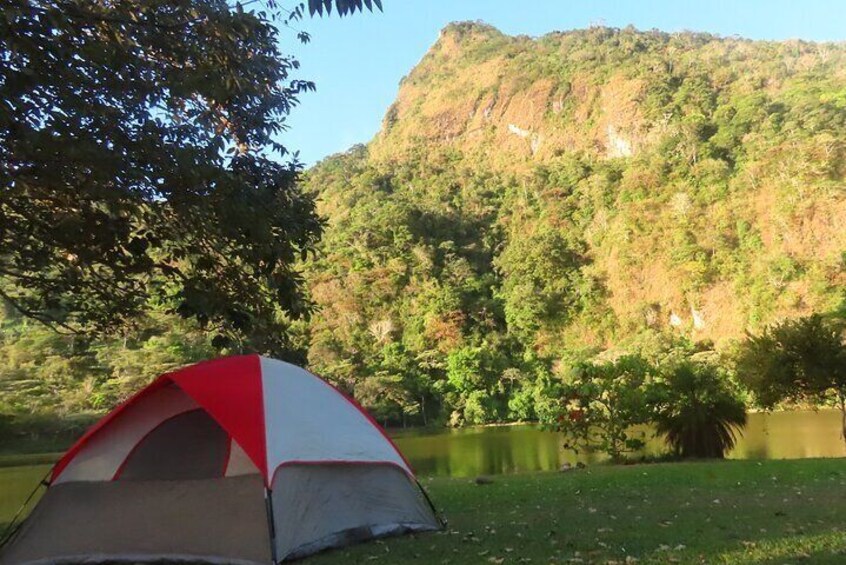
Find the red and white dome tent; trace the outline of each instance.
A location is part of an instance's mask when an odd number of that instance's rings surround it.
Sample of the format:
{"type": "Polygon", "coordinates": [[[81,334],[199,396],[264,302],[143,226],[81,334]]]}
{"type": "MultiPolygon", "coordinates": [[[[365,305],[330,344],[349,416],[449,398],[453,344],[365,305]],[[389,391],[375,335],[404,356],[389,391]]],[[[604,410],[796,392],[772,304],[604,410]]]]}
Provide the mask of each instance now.
{"type": "Polygon", "coordinates": [[[0,564],[89,562],[199,561],[215,563],[269,563],[297,558],[328,548],[385,535],[440,529],[441,524],[405,458],[370,416],[354,402],[324,380],[303,369],[280,361],[252,355],[226,358],[200,363],[162,376],[99,421],[55,464],[46,494],[0,556],[0,564]]]}

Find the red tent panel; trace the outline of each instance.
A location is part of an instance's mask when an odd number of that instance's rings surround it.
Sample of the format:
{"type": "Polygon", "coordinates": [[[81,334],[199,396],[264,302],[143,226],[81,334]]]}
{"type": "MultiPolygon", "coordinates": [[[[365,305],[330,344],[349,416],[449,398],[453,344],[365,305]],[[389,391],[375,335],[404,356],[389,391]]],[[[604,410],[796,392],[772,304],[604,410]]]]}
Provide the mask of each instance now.
{"type": "Polygon", "coordinates": [[[236,440],[266,478],[267,470],[264,405],[262,395],[261,369],[258,355],[220,358],[214,361],[191,366],[170,375],[170,379],[201,406],[236,440]]]}

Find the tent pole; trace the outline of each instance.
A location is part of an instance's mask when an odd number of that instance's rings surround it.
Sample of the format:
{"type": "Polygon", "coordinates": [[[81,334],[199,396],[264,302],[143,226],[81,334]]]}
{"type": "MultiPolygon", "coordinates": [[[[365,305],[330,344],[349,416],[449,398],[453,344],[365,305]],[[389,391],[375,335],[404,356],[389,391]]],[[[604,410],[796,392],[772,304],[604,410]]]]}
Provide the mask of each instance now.
{"type": "Polygon", "coordinates": [[[272,492],[270,488],[265,487],[264,492],[265,495],[266,509],[268,524],[272,564],[276,565],[277,561],[276,548],[276,533],[272,502],[272,492]]]}
{"type": "Polygon", "coordinates": [[[440,513],[439,513],[428,494],[426,490],[420,482],[420,481],[415,478],[415,482],[418,488],[423,495],[434,515],[436,519],[440,523],[441,529],[445,529],[447,527],[448,523],[445,517],[440,513]]]}

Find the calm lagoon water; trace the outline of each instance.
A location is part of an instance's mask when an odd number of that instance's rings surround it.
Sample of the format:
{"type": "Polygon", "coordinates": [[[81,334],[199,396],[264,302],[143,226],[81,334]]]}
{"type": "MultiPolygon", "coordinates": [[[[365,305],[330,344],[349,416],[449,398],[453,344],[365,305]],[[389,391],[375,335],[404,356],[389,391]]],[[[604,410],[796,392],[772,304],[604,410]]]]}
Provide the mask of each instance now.
{"type": "MultiPolygon", "coordinates": [[[[391,434],[419,476],[445,476],[468,477],[480,475],[556,470],[565,462],[594,463],[603,460],[599,455],[584,453],[577,455],[563,447],[562,437],[556,433],[542,430],[538,426],[518,425],[447,430],[393,430],[391,434]]],[[[840,434],[840,412],[833,410],[784,412],[771,414],[755,413],[749,415],[749,422],[735,449],[728,455],[731,459],[780,459],[846,456],[846,448],[840,434]]],[[[42,464],[0,468],[0,526],[10,518],[50,467],[42,464]]],[[[664,449],[660,440],[651,440],[643,454],[658,454],[664,449]]]]}
{"type": "MultiPolygon", "coordinates": [[[[556,470],[565,462],[575,463],[579,461],[592,464],[603,459],[599,454],[582,453],[578,455],[563,447],[562,435],[529,425],[519,425],[431,431],[410,430],[391,433],[418,475],[429,475],[466,477],[481,475],[556,470]]],[[[836,410],[750,413],[748,424],[729,458],[744,459],[783,459],[846,456],[846,448],[840,434],[840,413],[836,410]]],[[[648,442],[644,455],[656,455],[665,450],[662,440],[654,439],[648,442]]]]}

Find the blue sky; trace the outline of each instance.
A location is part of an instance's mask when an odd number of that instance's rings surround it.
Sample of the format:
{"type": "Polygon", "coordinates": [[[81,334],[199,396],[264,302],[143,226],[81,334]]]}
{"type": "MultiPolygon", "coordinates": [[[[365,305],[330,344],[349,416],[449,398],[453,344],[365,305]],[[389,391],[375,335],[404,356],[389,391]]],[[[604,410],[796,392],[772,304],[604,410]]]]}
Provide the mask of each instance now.
{"type": "Polygon", "coordinates": [[[725,36],[738,35],[754,39],[784,39],[797,38],[820,41],[846,41],[846,0],[531,0],[383,0],[384,12],[358,14],[342,19],[336,16],[308,19],[292,25],[312,34],[312,42],[306,45],[297,44],[291,31],[283,40],[282,48],[297,55],[302,65],[299,77],[316,81],[318,92],[306,94],[289,119],[290,130],[280,138],[289,148],[300,150],[300,160],[309,165],[328,155],[345,150],[356,143],[369,141],[378,130],[384,112],[396,96],[399,81],[418,62],[446,24],[462,20],[482,20],[509,34],[542,35],[549,32],[586,27],[594,23],[621,28],[631,24],[639,29],[684,30],[705,31],[725,36]]]}

